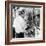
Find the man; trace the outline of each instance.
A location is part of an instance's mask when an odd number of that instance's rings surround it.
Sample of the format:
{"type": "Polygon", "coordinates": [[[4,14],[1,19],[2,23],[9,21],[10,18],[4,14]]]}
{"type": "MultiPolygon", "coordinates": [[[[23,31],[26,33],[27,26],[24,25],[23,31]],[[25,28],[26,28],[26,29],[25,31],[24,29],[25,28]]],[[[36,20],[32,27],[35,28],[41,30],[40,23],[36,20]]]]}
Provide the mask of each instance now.
{"type": "Polygon", "coordinates": [[[26,23],[24,19],[28,18],[25,16],[25,9],[21,7],[22,8],[20,8],[16,10],[16,15],[15,13],[16,17],[14,19],[13,26],[15,29],[17,39],[18,38],[23,38],[24,36],[24,32],[26,27],[26,23]]]}

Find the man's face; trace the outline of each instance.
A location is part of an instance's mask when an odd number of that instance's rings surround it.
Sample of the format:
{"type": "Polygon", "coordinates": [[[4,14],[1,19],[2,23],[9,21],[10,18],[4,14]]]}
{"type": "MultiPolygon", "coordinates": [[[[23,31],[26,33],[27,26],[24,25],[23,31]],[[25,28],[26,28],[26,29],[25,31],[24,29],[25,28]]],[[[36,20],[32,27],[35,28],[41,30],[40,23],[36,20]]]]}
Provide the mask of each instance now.
{"type": "Polygon", "coordinates": [[[28,16],[25,8],[20,7],[17,11],[18,15],[22,17],[26,22],[28,18],[28,16]]]}

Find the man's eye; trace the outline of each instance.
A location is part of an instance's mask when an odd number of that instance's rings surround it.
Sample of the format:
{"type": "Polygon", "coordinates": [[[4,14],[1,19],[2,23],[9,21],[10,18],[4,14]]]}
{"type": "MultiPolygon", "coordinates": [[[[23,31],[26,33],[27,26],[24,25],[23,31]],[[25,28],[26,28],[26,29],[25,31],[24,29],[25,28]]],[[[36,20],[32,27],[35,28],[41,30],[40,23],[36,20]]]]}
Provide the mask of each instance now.
{"type": "Polygon", "coordinates": [[[25,13],[24,9],[23,11],[22,9],[22,13],[25,13]]]}
{"type": "Polygon", "coordinates": [[[19,15],[21,15],[25,13],[25,11],[23,10],[21,11],[19,11],[19,15]]]}

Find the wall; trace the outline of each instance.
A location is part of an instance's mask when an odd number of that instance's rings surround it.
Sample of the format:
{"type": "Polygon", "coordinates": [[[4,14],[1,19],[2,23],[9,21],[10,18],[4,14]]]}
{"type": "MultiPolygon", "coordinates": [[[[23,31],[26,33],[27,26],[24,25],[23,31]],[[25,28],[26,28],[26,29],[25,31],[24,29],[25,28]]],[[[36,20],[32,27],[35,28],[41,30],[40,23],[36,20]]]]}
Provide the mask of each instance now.
{"type": "MultiPolygon", "coordinates": [[[[5,46],[5,12],[4,11],[5,11],[5,0],[0,0],[0,46],[5,46]]],[[[22,44],[20,45],[20,44],[16,45],[16,46],[46,46],[46,43],[22,44]]],[[[17,0],[17,1],[34,1],[34,2],[45,2],[46,3],[46,0],[17,0]]],[[[45,19],[46,19],[46,16],[45,16],[45,19]]],[[[46,21],[46,20],[45,21],[46,21]]],[[[45,27],[46,28],[46,27],[45,27]]],[[[6,46],[7,46],[7,45],[6,46]]],[[[13,46],[13,45],[12,45],[13,46]]],[[[15,45],[14,46],[15,46],[15,45]]]]}

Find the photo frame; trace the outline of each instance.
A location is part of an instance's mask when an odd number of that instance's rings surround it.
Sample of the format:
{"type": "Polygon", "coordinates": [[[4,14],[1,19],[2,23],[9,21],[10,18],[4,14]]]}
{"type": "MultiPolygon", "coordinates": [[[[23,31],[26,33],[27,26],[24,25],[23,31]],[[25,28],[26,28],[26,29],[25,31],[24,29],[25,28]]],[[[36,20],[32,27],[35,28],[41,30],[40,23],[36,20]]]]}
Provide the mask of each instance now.
{"type": "Polygon", "coordinates": [[[45,42],[45,3],[43,2],[31,2],[17,1],[5,1],[5,44],[9,45],[10,44],[20,44],[33,43],[41,43],[45,42]]]}

